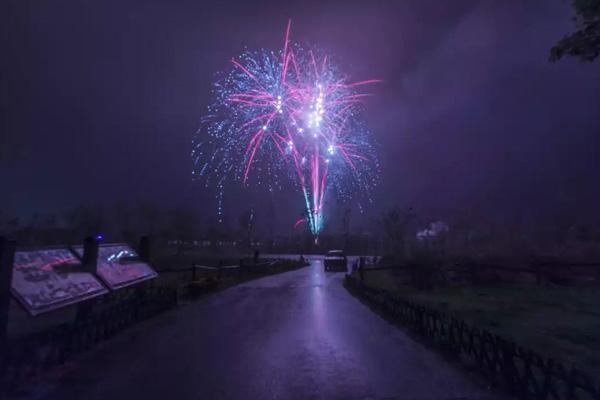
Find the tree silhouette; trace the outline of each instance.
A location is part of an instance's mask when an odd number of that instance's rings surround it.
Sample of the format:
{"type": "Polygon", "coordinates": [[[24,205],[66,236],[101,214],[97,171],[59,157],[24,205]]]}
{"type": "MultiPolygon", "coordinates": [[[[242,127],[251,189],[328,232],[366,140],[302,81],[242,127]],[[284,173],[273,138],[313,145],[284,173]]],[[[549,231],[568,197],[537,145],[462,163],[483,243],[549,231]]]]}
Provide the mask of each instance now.
{"type": "Polygon", "coordinates": [[[402,210],[397,206],[382,214],[382,221],[387,243],[387,251],[394,255],[404,256],[404,252],[407,238],[406,238],[408,227],[414,216],[412,208],[409,208],[402,210]]]}
{"type": "Polygon", "coordinates": [[[197,232],[198,225],[195,214],[193,212],[182,207],[172,209],[169,215],[170,219],[170,227],[175,239],[177,240],[177,253],[181,254],[183,251],[185,243],[194,239],[197,232]]]}
{"type": "Polygon", "coordinates": [[[579,29],[573,33],[562,38],[550,51],[550,61],[555,62],[559,60],[565,55],[576,57],[583,61],[592,62],[600,53],[600,0],[573,0],[572,5],[575,11],[575,20],[579,29]]]}

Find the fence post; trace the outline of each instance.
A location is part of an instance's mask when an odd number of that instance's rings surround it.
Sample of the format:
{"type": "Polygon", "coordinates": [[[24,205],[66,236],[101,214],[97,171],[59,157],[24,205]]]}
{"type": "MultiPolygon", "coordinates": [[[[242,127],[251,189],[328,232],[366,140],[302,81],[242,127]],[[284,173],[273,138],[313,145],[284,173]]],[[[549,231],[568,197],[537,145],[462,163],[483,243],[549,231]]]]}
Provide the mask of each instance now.
{"type": "Polygon", "coordinates": [[[87,237],[84,241],[84,247],[82,261],[83,270],[92,274],[96,274],[97,270],[97,263],[99,247],[97,240],[91,237],[87,237]]]}
{"type": "Polygon", "coordinates": [[[359,260],[359,265],[358,267],[360,280],[362,284],[364,281],[364,261],[363,257],[360,257],[359,260]]]}
{"type": "Polygon", "coordinates": [[[151,259],[151,243],[149,236],[142,236],[140,239],[138,251],[140,259],[144,262],[146,263],[150,263],[151,259]]]}
{"type": "MultiPolygon", "coordinates": [[[[82,271],[96,275],[99,244],[95,238],[89,237],[84,238],[84,247],[82,261],[82,271]]],[[[86,320],[92,312],[95,303],[95,299],[90,299],[85,301],[84,301],[77,304],[77,311],[76,320],[86,320]]]]}
{"type": "Polygon", "coordinates": [[[238,275],[238,279],[241,279],[242,273],[244,271],[242,271],[244,267],[244,263],[243,259],[240,259],[239,262],[238,275]]]}
{"type": "MultiPolygon", "coordinates": [[[[14,258],[16,247],[16,242],[0,236],[0,360],[4,358],[10,303],[10,292],[13,270],[14,258]]],[[[1,361],[0,363],[0,373],[2,369],[1,361]]]]}

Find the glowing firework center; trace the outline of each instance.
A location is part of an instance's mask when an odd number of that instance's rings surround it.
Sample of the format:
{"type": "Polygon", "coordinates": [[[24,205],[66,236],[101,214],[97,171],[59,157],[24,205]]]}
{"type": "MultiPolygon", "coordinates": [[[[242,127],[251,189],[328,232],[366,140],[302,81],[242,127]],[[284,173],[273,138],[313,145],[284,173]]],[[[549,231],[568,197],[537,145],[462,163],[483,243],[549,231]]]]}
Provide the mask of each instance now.
{"type": "Polygon", "coordinates": [[[224,184],[228,180],[238,180],[247,185],[252,178],[272,189],[279,186],[283,179],[292,178],[302,191],[305,204],[304,220],[315,237],[322,230],[324,219],[323,205],[325,192],[331,187],[340,198],[349,199],[359,193],[368,195],[377,175],[378,163],[369,133],[358,118],[362,98],[368,94],[356,93],[356,87],[377,82],[373,80],[351,83],[323,56],[289,43],[290,24],[288,24],[283,50],[278,54],[266,51],[246,52],[237,59],[232,59],[233,69],[214,85],[215,103],[209,107],[209,114],[204,120],[207,127],[208,140],[204,137],[197,142],[192,154],[200,174],[207,177],[207,184],[212,180],[216,181],[219,192],[219,213],[224,184]]]}

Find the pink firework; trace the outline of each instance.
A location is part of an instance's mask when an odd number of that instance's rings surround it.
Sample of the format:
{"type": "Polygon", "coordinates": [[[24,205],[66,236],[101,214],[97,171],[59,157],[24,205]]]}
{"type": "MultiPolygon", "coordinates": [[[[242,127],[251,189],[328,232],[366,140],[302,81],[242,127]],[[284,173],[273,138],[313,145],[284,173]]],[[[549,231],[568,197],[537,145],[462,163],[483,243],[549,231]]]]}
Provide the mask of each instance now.
{"type": "Polygon", "coordinates": [[[254,178],[260,183],[266,182],[271,187],[279,187],[283,179],[292,178],[302,193],[305,206],[304,220],[316,238],[323,227],[325,195],[331,191],[345,201],[358,196],[369,198],[370,191],[377,179],[378,163],[370,134],[360,118],[363,99],[370,94],[359,92],[360,87],[378,82],[374,80],[350,82],[326,56],[315,50],[306,50],[290,41],[290,23],[288,23],[283,48],[279,53],[270,51],[246,52],[236,59],[232,59],[232,69],[214,84],[215,103],[209,107],[209,115],[204,119],[206,130],[202,129],[192,155],[198,169],[194,172],[216,181],[220,200],[227,180],[237,180],[246,185],[254,178]]]}

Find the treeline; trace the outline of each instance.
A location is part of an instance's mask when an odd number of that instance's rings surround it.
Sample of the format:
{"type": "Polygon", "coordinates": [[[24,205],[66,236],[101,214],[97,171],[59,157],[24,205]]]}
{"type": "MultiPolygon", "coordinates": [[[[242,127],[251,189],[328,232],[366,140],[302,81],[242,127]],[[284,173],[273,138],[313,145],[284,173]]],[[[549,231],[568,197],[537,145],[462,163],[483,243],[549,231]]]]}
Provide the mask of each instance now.
{"type": "Polygon", "coordinates": [[[0,235],[14,237],[21,246],[28,246],[79,243],[86,236],[102,236],[104,241],[136,243],[140,236],[149,234],[157,245],[170,244],[180,252],[190,248],[205,247],[227,251],[231,248],[238,252],[259,249],[264,252],[295,253],[321,253],[329,249],[342,249],[351,254],[387,255],[402,258],[425,248],[448,255],[522,257],[539,256],[566,257],[573,259],[600,260],[600,220],[563,214],[538,218],[511,218],[466,210],[440,214],[433,214],[407,207],[393,207],[366,223],[352,225],[347,212],[341,229],[332,228],[340,221],[330,221],[316,243],[304,225],[281,232],[274,231],[267,217],[255,215],[253,210],[245,210],[237,216],[200,218],[196,210],[185,207],[162,207],[151,203],[131,205],[119,203],[109,206],[81,206],[55,213],[34,214],[26,218],[19,218],[0,211],[0,235]]]}
{"type": "Polygon", "coordinates": [[[16,239],[20,246],[50,245],[62,243],[76,243],[88,236],[99,237],[112,242],[119,241],[136,242],[141,235],[149,235],[166,240],[189,240],[199,235],[200,224],[196,215],[190,210],[182,207],[165,209],[149,203],[141,205],[133,205],[117,204],[110,206],[81,206],[55,213],[36,213],[27,218],[13,216],[5,214],[0,211],[0,235],[10,236],[16,239]]]}
{"type": "Polygon", "coordinates": [[[395,207],[381,214],[380,225],[383,231],[383,253],[402,257],[409,256],[411,252],[427,249],[448,255],[521,258],[540,257],[559,257],[577,260],[600,260],[600,220],[589,216],[585,217],[574,212],[570,215],[566,213],[533,217],[525,216],[516,217],[503,215],[477,214],[468,210],[435,216],[419,214],[411,208],[395,207]]]}

